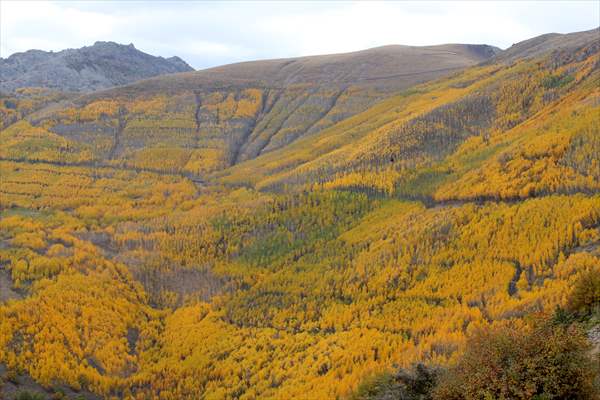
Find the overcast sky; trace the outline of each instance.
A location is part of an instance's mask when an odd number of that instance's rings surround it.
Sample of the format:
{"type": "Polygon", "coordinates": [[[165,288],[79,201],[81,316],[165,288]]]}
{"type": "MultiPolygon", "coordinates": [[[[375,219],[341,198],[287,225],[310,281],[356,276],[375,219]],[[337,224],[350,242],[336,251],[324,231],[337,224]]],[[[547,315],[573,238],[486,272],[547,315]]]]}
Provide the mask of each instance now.
{"type": "Polygon", "coordinates": [[[51,2],[0,0],[0,57],[6,57],[13,53],[30,49],[53,50],[82,47],[100,40],[108,40],[126,44],[133,43],[139,49],[154,55],[169,56],[178,55],[197,69],[239,61],[343,52],[390,44],[425,45],[448,43],[485,43],[505,48],[518,41],[549,32],[564,33],[591,29],[600,26],[600,1],[470,2],[290,2],[193,2],[55,1],[51,2]]]}

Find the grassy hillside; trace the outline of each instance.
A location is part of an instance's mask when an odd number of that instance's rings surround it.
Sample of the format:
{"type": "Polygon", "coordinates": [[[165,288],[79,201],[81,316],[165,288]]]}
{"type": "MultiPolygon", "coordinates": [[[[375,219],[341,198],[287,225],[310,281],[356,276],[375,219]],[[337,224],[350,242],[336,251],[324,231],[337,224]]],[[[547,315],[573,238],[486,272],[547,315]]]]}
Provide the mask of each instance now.
{"type": "MultiPolygon", "coordinates": [[[[394,385],[389,372],[416,362],[452,368],[457,378],[441,389],[457,395],[453,383],[468,380],[469,359],[479,360],[472,344],[482,337],[494,345],[512,337],[535,350],[537,331],[553,343],[570,337],[563,348],[584,359],[585,336],[564,330],[548,331],[530,324],[532,314],[549,313],[568,303],[584,278],[600,274],[600,90],[600,46],[586,39],[576,45],[511,63],[502,60],[472,67],[432,81],[387,92],[371,85],[331,86],[297,82],[278,88],[244,82],[225,87],[215,76],[233,80],[243,67],[172,77],[171,85],[163,78],[84,97],[33,113],[0,131],[0,288],[11,288],[0,300],[0,360],[13,374],[30,376],[51,392],[64,385],[108,398],[156,399],[343,399],[378,391],[361,382],[394,385]]],[[[529,347],[514,358],[538,360],[529,347]]],[[[306,65],[328,65],[323,58],[301,60],[306,65]]],[[[582,297],[595,308],[600,298],[582,297]]]]}

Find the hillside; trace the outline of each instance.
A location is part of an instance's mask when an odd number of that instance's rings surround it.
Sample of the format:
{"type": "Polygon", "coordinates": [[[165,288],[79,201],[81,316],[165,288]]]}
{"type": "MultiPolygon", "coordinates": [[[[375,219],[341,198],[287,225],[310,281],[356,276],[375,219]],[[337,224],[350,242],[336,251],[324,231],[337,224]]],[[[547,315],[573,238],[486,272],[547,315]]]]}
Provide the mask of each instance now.
{"type": "Polygon", "coordinates": [[[524,58],[533,58],[541,56],[548,52],[562,50],[571,50],[600,41],[600,27],[587,31],[570,33],[566,34],[551,33],[543,35],[514,44],[509,48],[497,54],[492,60],[495,61],[512,62],[524,58]]]}
{"type": "MultiPolygon", "coordinates": [[[[61,389],[111,399],[379,399],[399,395],[407,375],[396,372],[417,362],[453,373],[434,399],[518,398],[593,398],[597,359],[591,359],[584,330],[600,323],[598,291],[600,268],[600,43],[582,33],[568,46],[555,46],[553,39],[535,53],[458,45],[422,48],[384,47],[351,54],[240,64],[158,78],[51,103],[0,131],[0,288],[10,288],[0,302],[0,364],[27,383],[34,379],[50,393],[61,389]],[[452,70],[432,71],[429,62],[407,61],[408,54],[447,59],[452,70]]],[[[547,35],[529,43],[546,43],[547,35]]]]}
{"type": "Polygon", "coordinates": [[[47,52],[39,50],[31,50],[21,53],[16,53],[5,59],[0,57],[0,92],[14,92],[17,88],[38,87],[66,92],[87,92],[131,83],[135,81],[160,75],[180,72],[193,71],[191,67],[178,57],[163,58],[150,55],[137,50],[133,45],[122,45],[112,42],[97,42],[93,45],[77,49],[69,49],[56,52],[47,52]]]}
{"type": "MultiPolygon", "coordinates": [[[[346,54],[242,63],[201,71],[155,78],[118,88],[87,95],[27,119],[37,128],[41,127],[53,138],[61,137],[70,142],[70,150],[62,155],[67,160],[82,162],[108,162],[135,168],[148,168],[204,175],[285,146],[304,136],[309,136],[367,108],[398,90],[433,79],[487,59],[497,51],[493,47],[472,45],[445,45],[424,47],[391,46],[346,54]]],[[[33,150],[23,154],[5,147],[10,157],[55,160],[42,157],[33,150]]],[[[28,131],[26,124],[10,129],[15,134],[28,131]]]]}
{"type": "MultiPolygon", "coordinates": [[[[486,45],[447,44],[435,46],[413,46],[391,45],[348,53],[238,63],[204,70],[181,78],[187,85],[208,82],[218,82],[226,85],[229,82],[261,83],[271,88],[288,86],[295,84],[315,84],[322,86],[358,85],[377,88],[381,90],[399,90],[435,78],[448,73],[486,60],[498,53],[500,49],[486,45]]],[[[173,79],[165,83],[170,88],[177,84],[173,79]]]]}

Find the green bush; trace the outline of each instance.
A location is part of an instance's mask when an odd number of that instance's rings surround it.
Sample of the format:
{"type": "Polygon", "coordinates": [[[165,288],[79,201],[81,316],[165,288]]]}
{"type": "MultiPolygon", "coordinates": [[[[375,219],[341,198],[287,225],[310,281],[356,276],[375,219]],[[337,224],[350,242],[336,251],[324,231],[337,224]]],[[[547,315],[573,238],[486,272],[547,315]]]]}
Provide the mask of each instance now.
{"type": "Polygon", "coordinates": [[[565,86],[574,80],[574,77],[570,75],[565,75],[561,76],[555,75],[550,75],[543,79],[542,83],[545,89],[550,89],[565,86]]]}
{"type": "Polygon", "coordinates": [[[45,396],[39,393],[26,391],[25,390],[17,393],[15,400],[45,400],[46,398],[45,396]]]}

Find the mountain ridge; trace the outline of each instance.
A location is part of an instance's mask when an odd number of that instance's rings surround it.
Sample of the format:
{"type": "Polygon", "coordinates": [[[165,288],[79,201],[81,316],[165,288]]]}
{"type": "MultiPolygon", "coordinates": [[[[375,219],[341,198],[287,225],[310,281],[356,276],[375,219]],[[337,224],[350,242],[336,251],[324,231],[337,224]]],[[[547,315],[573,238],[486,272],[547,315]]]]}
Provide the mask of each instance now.
{"type": "Polygon", "coordinates": [[[363,86],[380,90],[394,91],[441,76],[446,73],[480,63],[497,54],[500,49],[489,45],[465,44],[444,44],[429,46],[387,45],[351,52],[284,58],[245,61],[164,77],[159,76],[142,80],[122,87],[110,88],[108,93],[141,90],[144,85],[148,91],[179,90],[200,85],[219,87],[235,84],[260,84],[274,88],[292,84],[316,84],[328,86],[363,83],[363,86]],[[376,80],[380,82],[368,84],[367,82],[376,80]],[[430,64],[436,64],[435,68],[430,68],[430,64]],[[410,76],[420,76],[415,79],[410,76]]]}
{"type": "Polygon", "coordinates": [[[68,92],[86,92],[126,84],[141,79],[163,74],[190,71],[194,70],[178,56],[166,58],[151,55],[137,50],[133,44],[125,45],[107,41],[97,41],[93,45],[75,49],[67,49],[56,52],[51,51],[31,50],[13,54],[6,58],[0,59],[0,90],[10,92],[22,87],[45,87],[51,89],[68,92]]]}
{"type": "MultiPolygon", "coordinates": [[[[143,109],[129,110],[122,124],[122,134],[109,150],[99,152],[95,157],[121,160],[128,164],[131,157],[140,161],[148,150],[176,152],[181,155],[179,162],[191,173],[220,169],[287,145],[301,137],[318,131],[369,107],[376,102],[396,92],[482,62],[498,50],[485,45],[450,44],[438,46],[389,46],[342,54],[247,62],[197,71],[154,77],[126,85],[83,94],[59,106],[54,105],[27,118],[36,125],[56,112],[56,108],[73,109],[109,102],[125,102],[131,105],[138,100],[150,101],[154,99],[173,104],[152,115],[143,109]],[[178,134],[173,136],[175,128],[178,134]]],[[[77,134],[78,140],[106,140],[97,135],[103,131],[107,133],[114,129],[97,120],[79,127],[86,135],[77,134]]],[[[64,121],[49,128],[59,135],[70,136],[76,132],[71,121],[64,121]]]]}
{"type": "Polygon", "coordinates": [[[518,59],[534,58],[548,52],[564,49],[570,49],[583,46],[593,42],[600,42],[600,27],[589,30],[564,34],[558,33],[548,33],[518,42],[491,58],[488,62],[500,61],[507,62],[512,62],[518,59]]]}

